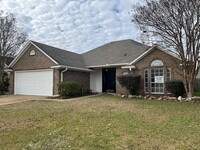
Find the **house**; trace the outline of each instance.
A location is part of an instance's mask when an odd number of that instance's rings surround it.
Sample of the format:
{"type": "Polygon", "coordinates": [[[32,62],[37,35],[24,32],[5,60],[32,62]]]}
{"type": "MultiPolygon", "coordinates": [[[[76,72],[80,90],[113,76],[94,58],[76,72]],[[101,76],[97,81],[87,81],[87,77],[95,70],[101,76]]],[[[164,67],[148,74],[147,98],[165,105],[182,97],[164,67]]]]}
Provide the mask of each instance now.
{"type": "Polygon", "coordinates": [[[9,57],[7,56],[3,59],[5,59],[5,68],[9,66],[9,64],[15,59],[13,57],[9,57]]]}
{"type": "Polygon", "coordinates": [[[181,78],[179,67],[180,61],[178,58],[162,49],[157,46],[150,47],[132,40],[123,40],[109,43],[94,49],[82,54],[74,53],[47,45],[33,41],[29,41],[9,66],[11,71],[10,84],[10,94],[37,95],[42,95],[47,96],[58,95],[58,89],[57,84],[63,81],[77,81],[81,83],[84,89],[90,89],[96,92],[115,92],[121,94],[127,93],[126,89],[122,88],[117,80],[117,76],[127,74],[137,74],[141,75],[141,79],[140,94],[167,94],[164,84],[166,80],[177,79],[181,78]]]}

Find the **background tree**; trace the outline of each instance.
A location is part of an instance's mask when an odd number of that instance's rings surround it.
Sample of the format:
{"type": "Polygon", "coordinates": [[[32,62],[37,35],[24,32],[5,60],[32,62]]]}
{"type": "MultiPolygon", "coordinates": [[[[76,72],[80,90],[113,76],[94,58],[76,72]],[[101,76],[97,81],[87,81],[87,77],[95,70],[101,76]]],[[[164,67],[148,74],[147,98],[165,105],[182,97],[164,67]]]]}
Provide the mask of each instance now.
{"type": "MultiPolygon", "coordinates": [[[[3,76],[5,64],[5,57],[8,56],[14,56],[17,51],[24,42],[26,42],[27,38],[27,34],[24,32],[23,32],[21,28],[17,27],[17,23],[16,19],[13,14],[4,13],[3,11],[0,11],[0,87],[4,86],[3,85],[3,76]]],[[[2,94],[2,91],[0,91],[0,94],[2,94]]]]}
{"type": "Polygon", "coordinates": [[[145,4],[139,4],[133,5],[133,8],[131,12],[132,21],[137,24],[141,27],[147,27],[150,33],[159,37],[166,47],[179,56],[181,60],[181,64],[182,74],[184,84],[188,99],[191,98],[193,94],[193,88],[196,77],[200,67],[199,59],[200,39],[200,0],[145,0],[145,4]]]}

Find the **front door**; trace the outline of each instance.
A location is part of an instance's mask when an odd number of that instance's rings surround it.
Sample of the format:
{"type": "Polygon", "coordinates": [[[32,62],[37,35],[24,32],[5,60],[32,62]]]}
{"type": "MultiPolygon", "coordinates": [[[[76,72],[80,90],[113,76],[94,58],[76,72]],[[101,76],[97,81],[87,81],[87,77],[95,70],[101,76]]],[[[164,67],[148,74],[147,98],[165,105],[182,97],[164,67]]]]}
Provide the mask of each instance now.
{"type": "Polygon", "coordinates": [[[103,68],[102,71],[102,79],[103,77],[102,82],[103,82],[102,86],[103,84],[102,89],[103,87],[102,91],[105,92],[110,92],[115,93],[116,91],[116,69],[114,68],[103,68]]]}

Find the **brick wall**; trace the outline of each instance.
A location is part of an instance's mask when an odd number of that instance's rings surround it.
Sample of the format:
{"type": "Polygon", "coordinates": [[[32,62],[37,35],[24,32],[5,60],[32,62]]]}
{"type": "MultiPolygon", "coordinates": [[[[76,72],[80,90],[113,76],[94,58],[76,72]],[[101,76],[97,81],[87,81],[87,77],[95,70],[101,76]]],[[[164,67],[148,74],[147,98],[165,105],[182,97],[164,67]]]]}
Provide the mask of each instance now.
{"type": "Polygon", "coordinates": [[[86,72],[72,71],[69,70],[69,71],[64,72],[63,75],[63,81],[74,81],[78,82],[82,84],[84,89],[90,89],[90,73],[86,72]]]}
{"type": "MultiPolygon", "coordinates": [[[[27,47],[27,49],[25,53],[21,57],[13,67],[12,69],[14,70],[13,72],[10,73],[10,82],[9,93],[12,94],[14,93],[14,72],[15,71],[25,70],[29,71],[27,70],[47,69],[50,69],[51,66],[56,65],[56,64],[34,46],[32,45],[29,46],[31,47],[27,47]],[[35,50],[35,54],[36,55],[32,56],[29,55],[31,50],[35,50]]],[[[53,76],[54,81],[53,94],[56,95],[58,94],[58,90],[57,85],[60,81],[60,71],[54,69],[54,78],[53,76]]]]}
{"type": "Polygon", "coordinates": [[[48,69],[52,66],[56,64],[52,61],[45,55],[37,49],[37,48],[32,45],[28,48],[28,49],[18,61],[13,67],[14,70],[27,70],[44,69],[48,69]],[[31,56],[29,55],[31,50],[35,50],[36,54],[33,56],[31,56]]]}
{"type": "MultiPolygon", "coordinates": [[[[130,72],[129,70],[125,69],[117,68],[116,71],[116,76],[121,75],[124,71],[128,71],[131,74],[137,74],[141,75],[141,85],[139,90],[140,92],[140,94],[144,95],[144,70],[146,69],[150,69],[151,67],[151,62],[157,59],[161,60],[164,64],[164,74],[166,73],[166,69],[167,67],[171,68],[171,79],[181,79],[180,61],[179,60],[160,50],[155,49],[155,50],[150,53],[143,58],[135,64],[136,69],[132,69],[134,70],[130,72]]],[[[116,84],[117,92],[117,93],[124,94],[126,94],[126,90],[120,86],[120,85],[117,80],[116,84]]],[[[165,89],[165,93],[166,95],[166,91],[165,89]]],[[[150,78],[149,79],[150,81],[150,78]]]]}
{"type": "Polygon", "coordinates": [[[54,81],[53,85],[54,85],[53,89],[53,93],[54,95],[58,95],[58,84],[60,83],[61,77],[61,71],[58,69],[54,69],[54,77],[53,81],[54,79],[53,83],[54,81]]]}

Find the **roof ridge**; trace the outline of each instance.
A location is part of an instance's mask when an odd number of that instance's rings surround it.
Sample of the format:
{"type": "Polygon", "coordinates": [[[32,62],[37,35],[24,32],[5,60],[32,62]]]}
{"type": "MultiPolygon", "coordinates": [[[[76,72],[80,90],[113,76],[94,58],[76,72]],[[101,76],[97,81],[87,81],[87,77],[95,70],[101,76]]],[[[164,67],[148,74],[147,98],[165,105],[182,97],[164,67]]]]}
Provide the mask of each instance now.
{"type": "Polygon", "coordinates": [[[97,47],[93,49],[89,50],[88,51],[81,54],[82,55],[83,55],[92,51],[96,50],[96,49],[104,47],[114,43],[125,42],[125,41],[129,41],[134,44],[137,44],[143,46],[149,47],[149,46],[139,42],[132,39],[124,39],[122,40],[112,41],[103,45],[97,47]]]}

